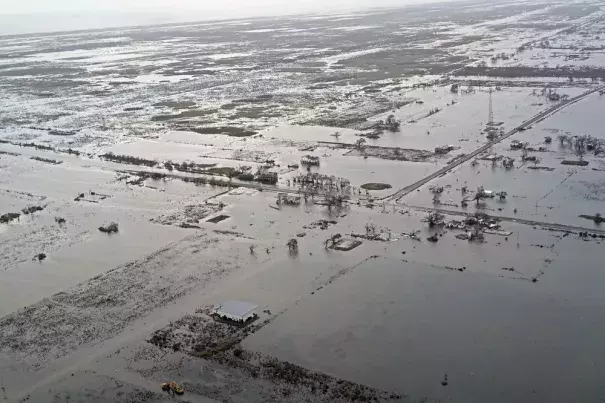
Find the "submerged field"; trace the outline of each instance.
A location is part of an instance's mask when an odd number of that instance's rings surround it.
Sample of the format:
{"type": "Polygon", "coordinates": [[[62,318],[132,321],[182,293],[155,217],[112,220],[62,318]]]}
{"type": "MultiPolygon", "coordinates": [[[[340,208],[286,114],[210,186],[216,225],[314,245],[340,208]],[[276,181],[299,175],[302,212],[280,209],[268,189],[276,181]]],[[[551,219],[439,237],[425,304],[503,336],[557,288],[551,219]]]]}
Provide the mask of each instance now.
{"type": "Polygon", "coordinates": [[[605,162],[604,107],[605,103],[605,11],[598,1],[452,2],[355,13],[225,21],[36,35],[0,37],[0,397],[9,402],[271,401],[538,402],[601,401],[605,350],[600,344],[605,300],[602,295],[603,198],[605,162]],[[216,321],[209,315],[212,306],[230,298],[259,304],[257,319],[244,329],[216,321]],[[182,397],[162,391],[160,383],[174,381],[185,389],[182,397]]]}

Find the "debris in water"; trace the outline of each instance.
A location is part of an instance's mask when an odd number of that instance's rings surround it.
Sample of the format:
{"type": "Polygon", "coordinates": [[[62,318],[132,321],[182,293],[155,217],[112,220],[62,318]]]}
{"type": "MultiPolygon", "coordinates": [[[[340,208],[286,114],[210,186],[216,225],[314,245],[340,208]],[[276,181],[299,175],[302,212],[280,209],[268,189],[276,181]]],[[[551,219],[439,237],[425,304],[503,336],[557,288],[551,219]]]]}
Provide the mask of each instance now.
{"type": "Polygon", "coordinates": [[[306,155],[301,158],[300,164],[301,162],[301,165],[310,166],[319,166],[320,162],[319,157],[310,155],[306,155]]]}
{"type": "Polygon", "coordinates": [[[362,244],[362,241],[354,239],[350,239],[342,238],[333,246],[333,249],[340,251],[349,251],[353,249],[354,249],[362,244]]]}
{"type": "Polygon", "coordinates": [[[118,232],[118,224],[115,222],[113,222],[109,224],[108,225],[99,227],[99,231],[110,234],[118,232]]]}
{"type": "Polygon", "coordinates": [[[324,219],[316,221],[310,224],[303,226],[303,228],[308,229],[317,229],[326,230],[330,225],[334,225],[338,222],[334,220],[322,220],[324,219]]]}
{"type": "Polygon", "coordinates": [[[181,395],[184,394],[184,389],[177,384],[176,382],[172,381],[168,383],[162,383],[161,386],[162,390],[169,392],[171,392],[177,395],[181,395]]]}
{"type": "Polygon", "coordinates": [[[217,216],[208,220],[207,221],[207,222],[214,223],[218,223],[230,217],[227,215],[220,215],[218,216],[217,216]]]}
{"type": "Polygon", "coordinates": [[[564,160],[560,163],[563,165],[586,166],[589,165],[589,162],[584,160],[564,160]]]}

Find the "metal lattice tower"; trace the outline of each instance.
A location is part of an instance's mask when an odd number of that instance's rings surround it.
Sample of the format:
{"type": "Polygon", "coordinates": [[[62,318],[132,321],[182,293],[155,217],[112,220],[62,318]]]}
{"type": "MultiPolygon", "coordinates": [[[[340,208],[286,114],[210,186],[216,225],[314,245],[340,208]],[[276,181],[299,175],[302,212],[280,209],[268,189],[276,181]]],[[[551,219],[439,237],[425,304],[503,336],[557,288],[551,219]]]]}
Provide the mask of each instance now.
{"type": "Polygon", "coordinates": [[[492,94],[493,90],[491,87],[489,90],[489,105],[488,125],[492,125],[494,122],[493,107],[492,98],[492,94]]]}

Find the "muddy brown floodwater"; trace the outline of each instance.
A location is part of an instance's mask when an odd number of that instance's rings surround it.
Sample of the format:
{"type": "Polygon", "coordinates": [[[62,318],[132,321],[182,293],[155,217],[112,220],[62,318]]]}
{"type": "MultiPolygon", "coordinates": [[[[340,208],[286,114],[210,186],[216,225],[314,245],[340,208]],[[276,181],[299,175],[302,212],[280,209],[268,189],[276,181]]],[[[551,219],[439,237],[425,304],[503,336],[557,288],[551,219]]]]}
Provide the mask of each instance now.
{"type": "Polygon", "coordinates": [[[605,198],[605,115],[605,12],[598,0],[507,1],[488,4],[472,0],[338,14],[223,21],[0,37],[0,402],[398,402],[603,402],[605,299],[603,261],[605,198]],[[255,318],[244,326],[212,316],[212,307],[232,299],[258,305],[255,318]]]}

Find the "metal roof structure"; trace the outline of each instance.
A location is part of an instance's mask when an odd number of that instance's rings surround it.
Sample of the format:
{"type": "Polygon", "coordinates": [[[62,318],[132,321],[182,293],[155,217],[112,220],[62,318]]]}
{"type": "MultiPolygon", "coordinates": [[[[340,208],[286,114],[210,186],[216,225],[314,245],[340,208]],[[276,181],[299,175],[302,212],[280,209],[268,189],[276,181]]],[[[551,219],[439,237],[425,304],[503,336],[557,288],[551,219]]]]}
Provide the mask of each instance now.
{"type": "Polygon", "coordinates": [[[215,307],[214,312],[220,315],[224,314],[235,317],[245,318],[255,311],[258,307],[258,305],[251,304],[251,303],[233,300],[229,300],[220,304],[215,307]]]}

